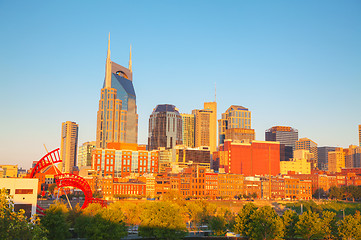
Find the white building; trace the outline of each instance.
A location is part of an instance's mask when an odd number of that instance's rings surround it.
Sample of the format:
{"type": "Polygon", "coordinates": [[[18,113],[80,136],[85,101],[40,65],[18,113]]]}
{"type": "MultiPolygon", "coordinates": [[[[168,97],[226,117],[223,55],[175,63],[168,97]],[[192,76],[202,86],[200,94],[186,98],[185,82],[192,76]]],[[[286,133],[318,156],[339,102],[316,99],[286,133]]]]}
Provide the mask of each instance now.
{"type": "Polygon", "coordinates": [[[6,189],[9,194],[13,197],[14,206],[14,210],[17,211],[20,209],[25,209],[25,215],[29,218],[34,214],[36,214],[37,197],[38,191],[38,179],[24,178],[0,178],[0,189],[6,189]]]}

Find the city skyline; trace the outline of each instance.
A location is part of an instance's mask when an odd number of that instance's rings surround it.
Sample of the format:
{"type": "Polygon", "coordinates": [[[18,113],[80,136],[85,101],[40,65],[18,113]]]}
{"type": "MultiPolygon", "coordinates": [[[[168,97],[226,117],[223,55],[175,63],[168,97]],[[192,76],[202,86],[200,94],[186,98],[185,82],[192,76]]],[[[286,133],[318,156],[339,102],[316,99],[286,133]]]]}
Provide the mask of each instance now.
{"type": "Polygon", "coordinates": [[[0,77],[3,88],[0,153],[0,164],[17,164],[28,169],[32,162],[41,158],[45,154],[44,143],[49,150],[60,147],[59,125],[67,120],[79,123],[79,146],[85,142],[96,140],[96,113],[104,76],[108,31],[112,36],[112,60],[127,67],[129,44],[132,44],[134,83],[136,91],[139,120],[138,143],[147,143],[148,133],[148,119],[155,105],[170,104],[178,107],[180,113],[189,113],[194,109],[201,109],[204,102],[214,101],[214,84],[217,83],[217,119],[232,105],[240,105],[252,110],[252,127],[256,133],[256,140],[264,140],[264,131],[274,126],[289,126],[299,130],[299,138],[309,137],[320,146],[347,147],[351,144],[358,145],[358,126],[361,122],[361,112],[357,107],[361,100],[360,88],[361,38],[361,2],[349,0],[346,4],[336,1],[291,3],[286,1],[253,3],[231,1],[227,3],[198,1],[178,3],[126,3],[115,5],[127,9],[120,15],[111,16],[102,3],[84,6],[79,3],[66,4],[47,3],[41,6],[25,2],[19,6],[9,2],[0,3],[0,17],[5,38],[0,39],[0,77]],[[180,12],[187,12],[186,17],[180,12]]]}

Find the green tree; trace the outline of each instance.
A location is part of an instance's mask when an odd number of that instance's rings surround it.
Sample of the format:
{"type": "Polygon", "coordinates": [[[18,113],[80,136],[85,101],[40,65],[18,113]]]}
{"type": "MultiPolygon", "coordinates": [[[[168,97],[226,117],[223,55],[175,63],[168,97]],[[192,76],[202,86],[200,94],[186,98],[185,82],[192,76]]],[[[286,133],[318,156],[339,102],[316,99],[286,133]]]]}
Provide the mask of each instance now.
{"type": "Polygon", "coordinates": [[[179,191],[173,190],[169,190],[171,191],[167,192],[161,196],[162,200],[171,201],[175,201],[179,203],[182,203],[183,201],[183,197],[179,191]]]}
{"type": "Polygon", "coordinates": [[[360,213],[358,212],[354,215],[347,215],[343,220],[339,221],[338,232],[339,235],[341,239],[346,240],[355,240],[353,239],[360,240],[361,238],[361,221],[360,213]]]}
{"type": "Polygon", "coordinates": [[[48,238],[54,240],[63,240],[70,236],[70,234],[69,230],[70,224],[66,221],[66,217],[67,209],[66,205],[59,202],[55,202],[55,204],[50,205],[49,209],[45,211],[45,215],[41,219],[41,223],[48,231],[48,238]]]}
{"type": "Polygon", "coordinates": [[[139,235],[145,237],[154,237],[157,239],[182,239],[186,234],[186,227],[184,219],[184,214],[182,214],[181,208],[177,205],[170,202],[152,202],[145,205],[142,214],[141,219],[142,221],[139,227],[139,235]]]}
{"type": "Polygon", "coordinates": [[[192,230],[193,229],[197,229],[202,225],[210,223],[208,222],[211,216],[215,216],[216,209],[218,209],[212,204],[210,204],[206,201],[200,200],[196,200],[194,201],[190,201],[186,203],[185,208],[187,215],[189,221],[190,221],[192,230]]]}
{"type": "Polygon", "coordinates": [[[68,210],[67,214],[66,215],[66,220],[70,225],[71,228],[73,228],[75,224],[76,219],[82,214],[81,209],[78,203],[73,209],[68,210]]]}
{"type": "Polygon", "coordinates": [[[251,233],[249,229],[249,225],[251,221],[251,217],[253,214],[257,209],[257,207],[252,203],[247,203],[249,204],[245,204],[237,215],[236,214],[235,221],[234,230],[235,232],[244,236],[248,237],[252,234],[251,233]]]}
{"type": "Polygon", "coordinates": [[[24,210],[20,210],[19,212],[15,212],[14,210],[12,198],[6,191],[4,188],[0,192],[0,239],[11,239],[28,240],[32,239],[41,240],[46,240],[46,230],[39,223],[39,219],[35,216],[30,220],[26,218],[24,210]]]}
{"type": "Polygon", "coordinates": [[[210,219],[210,224],[209,222],[210,227],[214,234],[218,236],[222,236],[226,234],[227,230],[227,223],[224,217],[225,216],[212,216],[210,219]]]}
{"type": "Polygon", "coordinates": [[[331,199],[335,199],[340,200],[342,199],[343,193],[341,189],[335,186],[331,186],[333,187],[330,187],[329,192],[329,196],[331,199]]]}
{"type": "Polygon", "coordinates": [[[296,234],[304,239],[311,239],[322,238],[324,234],[323,231],[322,221],[320,217],[319,219],[319,214],[314,212],[309,211],[305,211],[302,215],[299,216],[299,221],[296,223],[295,228],[295,232],[296,234]]]}
{"type": "Polygon", "coordinates": [[[354,203],[356,198],[357,199],[359,195],[358,193],[358,189],[359,189],[357,186],[351,185],[346,187],[347,191],[348,192],[350,197],[351,197],[353,201],[354,203]]]}
{"type": "Polygon", "coordinates": [[[221,216],[225,219],[226,223],[226,229],[233,231],[233,230],[235,223],[235,214],[232,213],[229,208],[221,207],[220,206],[217,210],[216,216],[221,216]]]}
{"type": "Polygon", "coordinates": [[[268,206],[265,206],[260,208],[253,212],[250,216],[250,221],[248,225],[249,227],[249,234],[251,239],[262,240],[266,240],[279,239],[283,237],[284,231],[283,233],[284,226],[282,221],[280,217],[276,213],[272,207],[268,206]]]}
{"type": "Polygon", "coordinates": [[[98,203],[90,203],[86,208],[82,210],[83,214],[87,215],[94,216],[103,210],[103,207],[98,203]]]}
{"type": "Polygon", "coordinates": [[[116,240],[121,239],[127,235],[127,229],[124,222],[119,222],[113,221],[106,219],[99,213],[94,216],[88,215],[82,215],[76,219],[75,227],[75,231],[78,233],[78,237],[85,237],[90,240],[116,240]]]}
{"type": "Polygon", "coordinates": [[[324,236],[327,239],[336,239],[337,237],[337,226],[336,213],[329,211],[323,211],[322,214],[322,225],[324,236]]]}
{"type": "Polygon", "coordinates": [[[285,229],[284,227],[284,234],[285,238],[295,238],[295,226],[298,221],[298,216],[296,212],[291,210],[287,210],[283,213],[282,218],[285,229]]]}
{"type": "Polygon", "coordinates": [[[353,198],[352,192],[351,191],[353,190],[348,187],[350,186],[343,186],[342,185],[341,190],[343,194],[343,198],[347,198],[345,199],[347,200],[351,198],[353,198]]]}
{"type": "Polygon", "coordinates": [[[132,202],[126,201],[117,201],[119,202],[115,202],[111,205],[113,206],[114,203],[114,208],[118,208],[119,209],[123,212],[124,216],[124,220],[127,225],[130,226],[139,225],[141,222],[140,215],[141,217],[142,205],[144,204],[136,204],[132,202]]]}
{"type": "Polygon", "coordinates": [[[118,204],[112,203],[107,208],[103,208],[100,204],[90,204],[75,221],[74,229],[78,236],[79,237],[85,237],[92,240],[103,239],[108,239],[112,240],[119,239],[127,235],[127,228],[124,221],[125,217],[123,213],[118,204]]]}
{"type": "Polygon", "coordinates": [[[100,212],[99,213],[101,217],[112,222],[119,223],[125,223],[125,216],[119,203],[112,203],[106,208],[102,208],[100,212]]]}
{"type": "Polygon", "coordinates": [[[207,220],[203,222],[208,225],[211,230],[212,230],[215,235],[220,236],[225,235],[228,229],[229,230],[233,230],[235,222],[235,215],[228,209],[230,208],[222,207],[217,207],[216,205],[212,204],[207,204],[205,208],[205,209],[208,213],[209,214],[206,216],[207,220]]]}
{"type": "Polygon", "coordinates": [[[328,197],[328,193],[323,190],[325,189],[320,188],[318,189],[316,189],[315,193],[312,195],[314,199],[324,199],[328,197]]]}

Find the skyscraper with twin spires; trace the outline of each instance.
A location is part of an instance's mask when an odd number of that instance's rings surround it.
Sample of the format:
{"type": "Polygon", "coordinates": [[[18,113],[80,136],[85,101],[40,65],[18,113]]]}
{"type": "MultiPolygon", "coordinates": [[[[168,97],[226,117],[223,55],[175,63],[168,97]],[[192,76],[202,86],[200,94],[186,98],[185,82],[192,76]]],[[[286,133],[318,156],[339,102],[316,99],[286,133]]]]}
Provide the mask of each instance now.
{"type": "Polygon", "coordinates": [[[97,122],[96,145],[97,148],[106,148],[108,142],[114,142],[137,143],[138,133],[138,118],[135,92],[132,79],[132,72],[131,49],[130,50],[129,67],[127,68],[115,63],[110,60],[110,35],[109,35],[107,56],[106,61],[105,78],[99,103],[99,109],[97,113],[97,122]]]}

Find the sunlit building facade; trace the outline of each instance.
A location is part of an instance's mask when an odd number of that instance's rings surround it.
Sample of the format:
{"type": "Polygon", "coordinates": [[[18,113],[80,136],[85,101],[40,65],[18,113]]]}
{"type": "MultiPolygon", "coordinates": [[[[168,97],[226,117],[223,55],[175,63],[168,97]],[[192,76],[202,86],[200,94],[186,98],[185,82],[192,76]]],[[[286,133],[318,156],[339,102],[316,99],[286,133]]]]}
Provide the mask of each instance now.
{"type": "MultiPolygon", "coordinates": [[[[25,216],[29,219],[36,214],[37,200],[38,192],[38,182],[39,180],[35,178],[31,179],[27,178],[6,178],[0,179],[0,189],[4,189],[12,196],[14,211],[17,212],[22,208],[25,212],[25,216]]],[[[9,220],[13,217],[9,216],[6,216],[9,220]]],[[[3,217],[5,215],[2,215],[2,219],[3,217]]]]}
{"type": "Polygon", "coordinates": [[[182,120],[182,136],[183,145],[184,145],[191,148],[195,146],[195,141],[194,143],[195,137],[195,116],[192,114],[181,114],[182,120]]]}
{"type": "Polygon", "coordinates": [[[148,145],[148,149],[151,150],[158,149],[159,147],[163,147],[167,149],[170,149],[177,145],[182,144],[182,118],[178,110],[174,105],[166,104],[157,105],[150,116],[149,121],[148,145]]]}
{"type": "Polygon", "coordinates": [[[195,147],[205,146],[209,146],[210,144],[210,119],[211,111],[209,110],[197,110],[199,109],[191,111],[195,117],[195,147]]]}
{"type": "Polygon", "coordinates": [[[14,178],[18,177],[18,165],[0,165],[0,178],[14,178]]]}
{"type": "Polygon", "coordinates": [[[133,147],[118,145],[119,147],[110,144],[108,145],[110,148],[105,149],[97,148],[93,150],[92,161],[92,169],[94,169],[99,176],[105,177],[107,176],[115,178],[125,177],[133,174],[158,173],[158,150],[150,151],[146,151],[143,147],[139,148],[135,143],[133,147]]]}
{"type": "Polygon", "coordinates": [[[225,130],[225,139],[229,139],[234,141],[236,142],[249,143],[254,140],[255,140],[255,131],[254,129],[238,128],[231,128],[225,130]]]}
{"type": "Polygon", "coordinates": [[[287,161],[293,158],[293,151],[295,148],[295,144],[298,139],[298,130],[292,128],[287,126],[275,126],[265,131],[265,140],[268,141],[276,141],[280,142],[281,145],[283,145],[281,153],[281,160],[287,161]]]}
{"type": "Polygon", "coordinates": [[[328,155],[328,171],[332,173],[341,172],[342,168],[345,168],[345,154],[343,150],[343,148],[336,148],[335,151],[329,152],[328,155]]]}
{"type": "Polygon", "coordinates": [[[280,161],[280,170],[281,174],[288,174],[289,171],[296,172],[294,173],[301,174],[311,174],[311,164],[308,160],[303,158],[304,159],[291,159],[288,161],[280,161]]]}
{"type": "Polygon", "coordinates": [[[345,154],[346,156],[346,164],[345,164],[347,168],[361,168],[361,148],[360,146],[350,145],[345,154]]]}
{"type": "Polygon", "coordinates": [[[61,140],[60,157],[62,160],[62,172],[65,173],[72,173],[76,165],[77,159],[77,155],[78,133],[78,126],[79,125],[74,122],[68,121],[62,123],[61,140]]]}
{"type": "Polygon", "coordinates": [[[133,84],[132,71],[131,54],[130,57],[128,69],[115,63],[110,60],[110,39],[108,42],[108,49],[106,63],[105,79],[103,87],[101,90],[101,97],[99,103],[99,109],[97,115],[97,123],[96,146],[98,148],[106,148],[108,142],[116,142],[137,143],[138,135],[138,118],[136,100],[136,96],[133,84]]]}
{"type": "Polygon", "coordinates": [[[204,110],[210,111],[209,122],[209,145],[211,153],[212,153],[217,150],[217,103],[215,102],[205,102],[204,105],[204,110]]]}
{"type": "MultiPolygon", "coordinates": [[[[232,105],[227,109],[225,113],[222,114],[222,118],[218,120],[218,128],[219,140],[219,144],[223,144],[225,139],[226,139],[226,130],[229,129],[239,128],[240,129],[251,129],[251,111],[250,111],[246,108],[242,106],[232,105]]],[[[233,139],[231,140],[235,140],[237,139],[233,139]]]]}
{"type": "Polygon", "coordinates": [[[246,176],[263,175],[270,175],[274,176],[280,174],[280,145],[278,142],[266,141],[253,141],[250,143],[238,143],[231,140],[226,140],[223,145],[220,146],[218,151],[213,156],[213,162],[212,167],[215,172],[224,173],[229,173],[242,174],[246,176]]]}
{"type": "Polygon", "coordinates": [[[92,151],[96,146],[96,142],[94,141],[90,142],[86,142],[79,146],[78,150],[77,165],[79,168],[87,166],[91,166],[92,158],[92,151]]]}
{"type": "Polygon", "coordinates": [[[306,150],[311,151],[309,152],[313,154],[313,158],[311,161],[311,168],[313,169],[317,169],[318,167],[318,152],[317,143],[316,143],[310,139],[306,138],[302,138],[297,141],[296,142],[295,146],[295,150],[306,150]]]}
{"type": "Polygon", "coordinates": [[[359,145],[361,148],[361,123],[358,127],[359,137],[359,145]]]}

